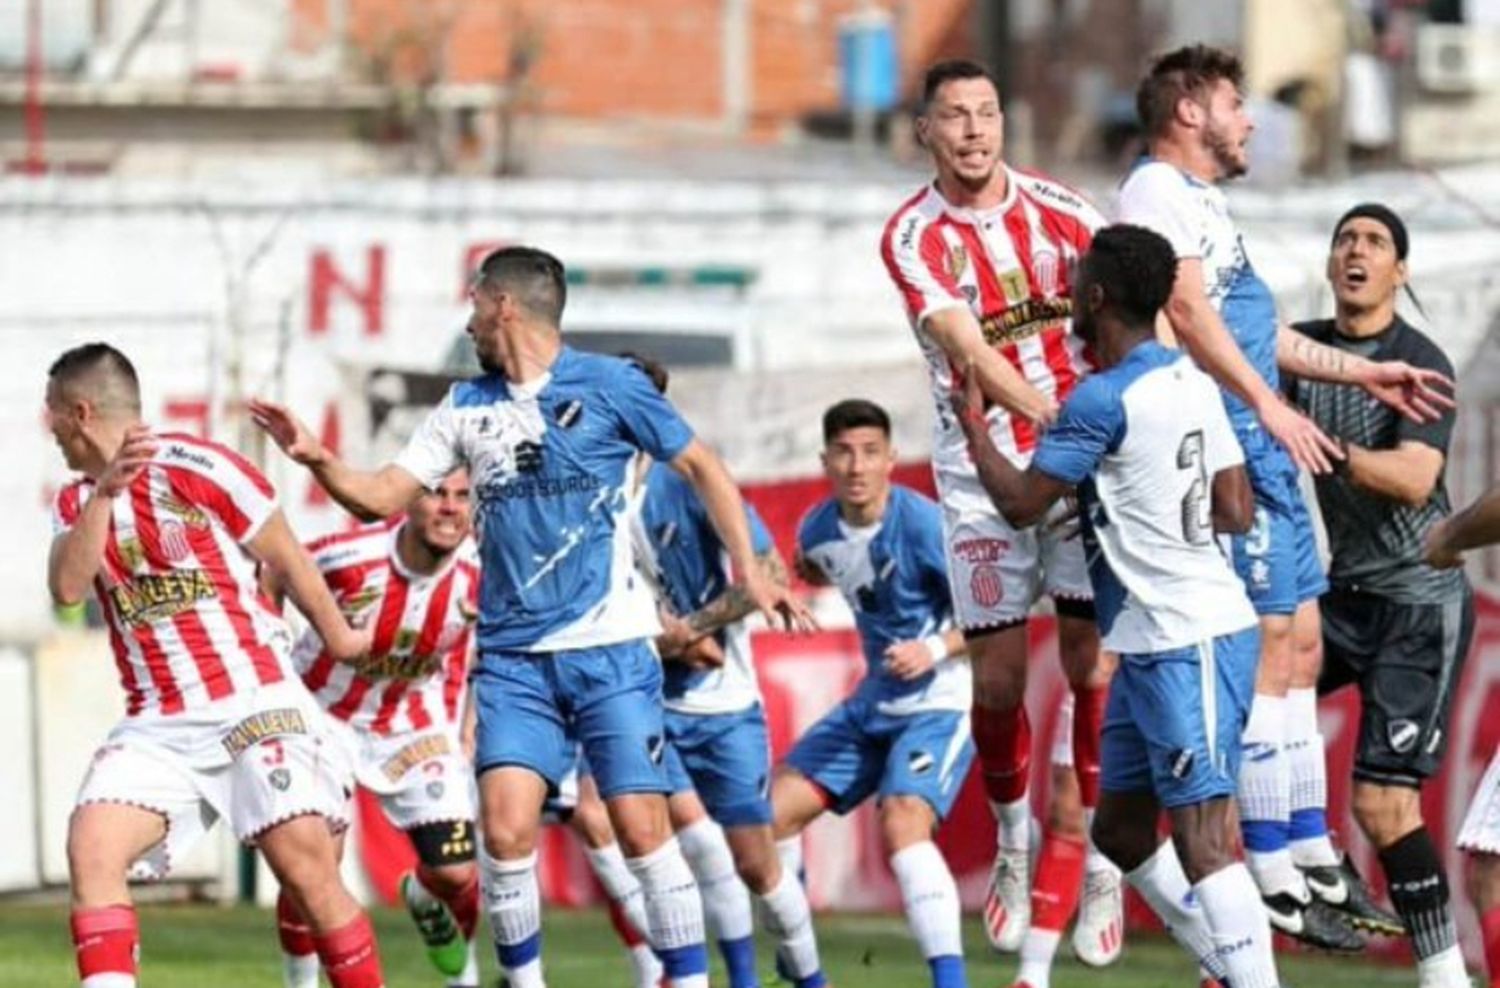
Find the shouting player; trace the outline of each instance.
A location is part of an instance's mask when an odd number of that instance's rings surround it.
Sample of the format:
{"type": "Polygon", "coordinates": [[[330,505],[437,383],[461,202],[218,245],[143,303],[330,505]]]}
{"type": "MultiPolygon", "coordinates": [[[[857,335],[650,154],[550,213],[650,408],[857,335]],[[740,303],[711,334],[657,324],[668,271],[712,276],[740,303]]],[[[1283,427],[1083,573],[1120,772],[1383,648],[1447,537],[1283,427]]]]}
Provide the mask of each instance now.
{"type": "Polygon", "coordinates": [[[909,924],[928,963],[934,988],[963,988],[967,984],[961,940],[961,912],[956,883],[932,836],[956,799],[974,757],[968,722],[973,685],[961,633],[951,626],[952,608],[943,554],[940,509],[920,494],[890,482],[895,457],[887,412],[870,401],[848,399],[829,408],[823,418],[823,466],[835,494],[809,511],[798,532],[798,569],[811,584],[836,586],[853,612],[869,670],[856,691],[804,733],[776,772],[772,789],[776,834],[791,873],[800,872],[800,833],[827,809],[846,814],[875,794],[881,831],[909,924]]]}
{"type": "Polygon", "coordinates": [[[702,910],[692,872],[671,834],[665,795],[660,664],[648,640],[659,628],[650,593],[633,568],[625,517],[634,455],[641,450],[681,471],[699,492],[751,601],[773,620],[783,615],[799,624],[810,620],[805,607],[765,578],[754,559],[739,492],[717,456],[701,442],[640,369],[623,359],[586,354],[563,345],[560,325],[567,294],[564,266],[544,250],[518,246],[496,249],[482,262],[472,287],[469,329],[484,375],[456,385],[424,422],[395,462],[370,472],[347,467],[286,409],[255,401],[251,412],[293,459],[305,465],[338,501],[362,518],[394,515],[461,465],[467,465],[477,497],[482,568],[477,661],[473,681],[487,910],[502,966],[512,988],[543,986],[536,842],[543,803],[571,762],[573,737],[581,745],[629,862],[643,889],[650,939],[674,988],[700,988],[708,981],[702,910]]]}
{"type": "Polygon", "coordinates": [[[1069,272],[1103,218],[1076,193],[1055,181],[1009,168],[1001,158],[1003,121],[998,90],[987,70],[970,61],[936,63],[926,74],[917,133],[936,165],[936,179],[900,207],[885,226],[881,255],[898,289],[926,361],[937,410],[933,468],[942,510],[955,616],[972,654],[974,682],[973,732],[989,801],[998,821],[998,847],[985,913],[987,935],[997,949],[1017,950],[1029,925],[1031,814],[1027,795],[1031,741],[1024,701],[1027,666],[1027,615],[1040,594],[1050,594],[1056,607],[1061,661],[1075,696],[1075,762],[1085,784],[1081,798],[1089,815],[1097,800],[1098,735],[1109,671],[1101,658],[1086,570],[1079,542],[1046,525],[1017,530],[998,515],[979,484],[961,432],[947,406],[955,368],[973,364],[988,403],[986,412],[997,447],[1024,467],[1041,431],[1088,368],[1080,343],[1070,332],[1069,272]]]}
{"type": "Polygon", "coordinates": [[[84,988],[134,988],[140,939],[126,875],[159,879],[223,815],[238,838],[258,847],[307,924],[313,947],[335,988],[380,988],[383,980],[371,923],[340,880],[334,834],[347,826],[346,807],[351,778],[322,713],[297,679],[289,657],[290,632],[258,591],[256,564],[274,571],[292,600],[322,636],[333,661],[354,661],[366,652],[368,637],[351,629],[283,517],[270,484],[250,463],[221,445],[178,434],[153,434],[142,422],[138,378],[129,360],[109,344],[93,343],[66,351],[50,367],[46,398],[48,425],[69,466],[85,475],[57,494],[47,585],[58,604],[79,604],[92,589],[109,624],[111,645],[126,698],[126,715],[94,755],[69,825],[68,852],[72,892],[72,933],[84,988]]]}
{"type": "MultiPolygon", "coordinates": [[[[311,556],[350,624],[373,629],[370,653],[355,663],[337,663],[313,628],[295,646],[292,656],[304,683],[336,722],[361,784],[377,795],[387,819],[407,834],[420,860],[416,871],[402,877],[401,892],[435,967],[448,979],[449,988],[479,988],[479,977],[472,942],[480,904],[472,821],[471,769],[460,745],[459,731],[480,576],[470,532],[469,481],[461,469],[415,500],[399,524],[377,524],[320,539],[309,546],[311,556]]],[[[285,957],[286,988],[318,988],[318,965],[305,924],[290,896],[278,897],[278,928],[285,957]]],[[[268,588],[275,600],[281,588],[273,579],[268,588]]]]}
{"type": "Polygon", "coordinates": [[[1154,341],[1154,322],[1176,279],[1176,258],[1164,238],[1140,227],[1118,226],[1099,231],[1081,264],[1075,288],[1075,331],[1090,344],[1103,369],[1079,384],[1023,473],[996,449],[979,409],[983,400],[975,380],[955,402],[985,487],[1003,515],[1016,525],[1032,524],[1076,488],[1089,545],[1091,572],[1105,647],[1119,655],[1103,730],[1100,803],[1094,837],[1161,917],[1170,932],[1213,974],[1239,988],[1276,988],[1270,926],[1247,868],[1234,857],[1228,828],[1240,757],[1239,735],[1248,711],[1258,653],[1257,620],[1239,580],[1219,550],[1215,532],[1245,532],[1251,521],[1251,496],[1241,453],[1214,383],[1183,354],[1154,341]],[[1161,807],[1170,815],[1173,839],[1159,844],[1157,822],[1161,807]]]}
{"type": "MultiPolygon", "coordinates": [[[[1473,596],[1462,571],[1431,568],[1422,558],[1422,535],[1450,511],[1443,475],[1455,416],[1449,401],[1432,408],[1434,421],[1417,424],[1376,403],[1356,388],[1294,378],[1289,389],[1294,401],[1343,446],[1344,455],[1335,473],[1317,477],[1316,489],[1329,539],[1331,590],[1321,598],[1325,667],[1318,685],[1324,693],[1358,683],[1362,708],[1351,801],[1354,818],[1377,851],[1399,920],[1375,913],[1388,932],[1410,931],[1423,988],[1468,985],[1451,909],[1444,865],[1421,814],[1420,787],[1440,767],[1448,738],[1447,718],[1473,633],[1473,596]]],[[[1396,315],[1396,297],[1406,279],[1407,229],[1394,211],[1373,202],[1351,208],[1334,227],[1327,272],[1336,304],[1334,319],[1299,324],[1297,328],[1341,357],[1404,361],[1449,378],[1452,364],[1430,339],[1396,315]]]]}
{"type": "Polygon", "coordinates": [[[1375,363],[1333,350],[1279,324],[1272,295],[1251,265],[1220,184],[1247,171],[1246,143],[1253,127],[1243,106],[1241,65],[1232,53],[1195,44],[1158,58],[1138,88],[1137,105],[1150,150],[1125,179],[1119,195],[1120,220],[1154,229],[1173,244],[1180,272],[1165,310],[1174,333],[1201,367],[1218,381],[1242,449],[1257,503],[1252,531],[1233,539],[1234,562],[1260,618],[1262,654],[1245,738],[1239,794],[1244,841],[1253,874],[1276,928],[1326,949],[1358,950],[1363,940],[1321,900],[1348,902],[1356,875],[1344,868],[1326,835],[1326,773],[1313,696],[1320,661],[1317,598],[1326,588],[1309,519],[1298,485],[1297,464],[1323,474],[1340,455],[1338,445],[1282,399],[1277,369],[1306,379],[1350,384],[1418,419],[1426,417],[1412,402],[1413,395],[1430,394],[1436,376],[1399,362],[1375,363]],[[1312,886],[1298,866],[1316,869],[1312,886]]]}

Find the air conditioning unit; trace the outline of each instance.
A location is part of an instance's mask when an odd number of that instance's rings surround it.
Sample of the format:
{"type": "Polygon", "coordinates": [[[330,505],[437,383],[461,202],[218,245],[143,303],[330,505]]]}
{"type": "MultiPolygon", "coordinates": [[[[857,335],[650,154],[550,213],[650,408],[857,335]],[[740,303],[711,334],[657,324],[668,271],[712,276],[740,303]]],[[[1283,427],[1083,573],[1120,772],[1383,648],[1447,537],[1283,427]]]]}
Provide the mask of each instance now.
{"type": "Polygon", "coordinates": [[[1492,27],[1444,24],[1425,24],[1419,28],[1417,37],[1416,64],[1418,82],[1424,89],[1434,93],[1465,94],[1500,88],[1500,31],[1492,27]]]}

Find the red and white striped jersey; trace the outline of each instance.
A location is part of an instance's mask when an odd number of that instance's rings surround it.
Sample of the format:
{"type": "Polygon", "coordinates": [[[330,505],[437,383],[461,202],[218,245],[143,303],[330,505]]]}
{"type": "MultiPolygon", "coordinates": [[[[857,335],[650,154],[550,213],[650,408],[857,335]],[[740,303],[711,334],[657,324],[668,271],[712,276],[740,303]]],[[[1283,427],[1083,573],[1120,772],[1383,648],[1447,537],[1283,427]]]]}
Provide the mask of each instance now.
{"type": "Polygon", "coordinates": [[[479,588],[478,551],[471,539],[466,539],[439,570],[431,574],[412,573],[400,560],[396,546],[404,521],[367,526],[314,541],[307,547],[350,624],[372,628],[373,641],[369,657],[357,665],[337,662],[325,652],[316,631],[309,629],[294,647],[294,662],[305,683],[326,710],[351,726],[382,736],[426,729],[436,724],[457,726],[467,677],[479,588]]]}
{"type": "MultiPolygon", "coordinates": [[[[880,251],[889,273],[901,294],[927,365],[937,413],[933,466],[939,471],[973,472],[963,435],[952,415],[949,402],[956,370],[939,344],[923,329],[922,320],[943,308],[967,306],[974,314],[987,341],[1039,391],[1061,402],[1068,397],[1080,376],[1094,367],[1080,340],[1071,333],[1071,283],[1074,266],[1091,242],[1094,231],[1106,224],[1102,215],[1076,192],[1049,178],[1009,169],[1006,200],[991,210],[974,210],[950,205],[933,184],[929,185],[901,206],[886,224],[880,251]]],[[[997,448],[1023,467],[1038,441],[1033,424],[995,406],[986,413],[997,448]]]]}
{"type": "MultiPolygon", "coordinates": [[[[244,547],[277,508],[274,490],[264,476],[242,456],[221,445],[184,434],[159,434],[156,455],[128,489],[113,500],[110,530],[95,588],[109,630],[116,666],[127,697],[127,715],[153,714],[172,715],[200,709],[239,690],[291,679],[289,630],[257,586],[257,564],[244,547]]],[[[54,501],[53,530],[58,536],[72,528],[96,485],[84,478],[62,487],[54,501]]]]}

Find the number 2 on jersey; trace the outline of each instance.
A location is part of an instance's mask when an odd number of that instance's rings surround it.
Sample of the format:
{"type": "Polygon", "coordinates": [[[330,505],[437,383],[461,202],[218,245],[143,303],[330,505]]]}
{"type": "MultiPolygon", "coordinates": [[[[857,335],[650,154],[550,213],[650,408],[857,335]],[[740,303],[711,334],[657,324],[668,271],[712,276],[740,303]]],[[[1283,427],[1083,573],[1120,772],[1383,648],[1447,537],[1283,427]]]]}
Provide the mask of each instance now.
{"type": "Polygon", "coordinates": [[[1178,450],[1176,460],[1178,469],[1193,472],[1192,482],[1181,503],[1181,519],[1184,540],[1191,545],[1209,544],[1213,539],[1212,519],[1209,482],[1204,461],[1204,435],[1201,429],[1185,434],[1178,450]]]}

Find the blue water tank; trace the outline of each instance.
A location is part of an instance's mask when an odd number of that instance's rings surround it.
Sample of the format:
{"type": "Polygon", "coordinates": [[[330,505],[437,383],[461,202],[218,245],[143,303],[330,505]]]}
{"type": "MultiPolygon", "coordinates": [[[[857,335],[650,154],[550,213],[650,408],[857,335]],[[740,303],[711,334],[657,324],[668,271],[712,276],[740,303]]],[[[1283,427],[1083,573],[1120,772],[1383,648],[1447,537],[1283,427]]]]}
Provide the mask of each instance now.
{"type": "Polygon", "coordinates": [[[888,110],[895,106],[899,97],[899,67],[894,22],[889,13],[876,9],[846,17],[839,25],[839,47],[841,94],[843,107],[850,110],[888,110]]]}

